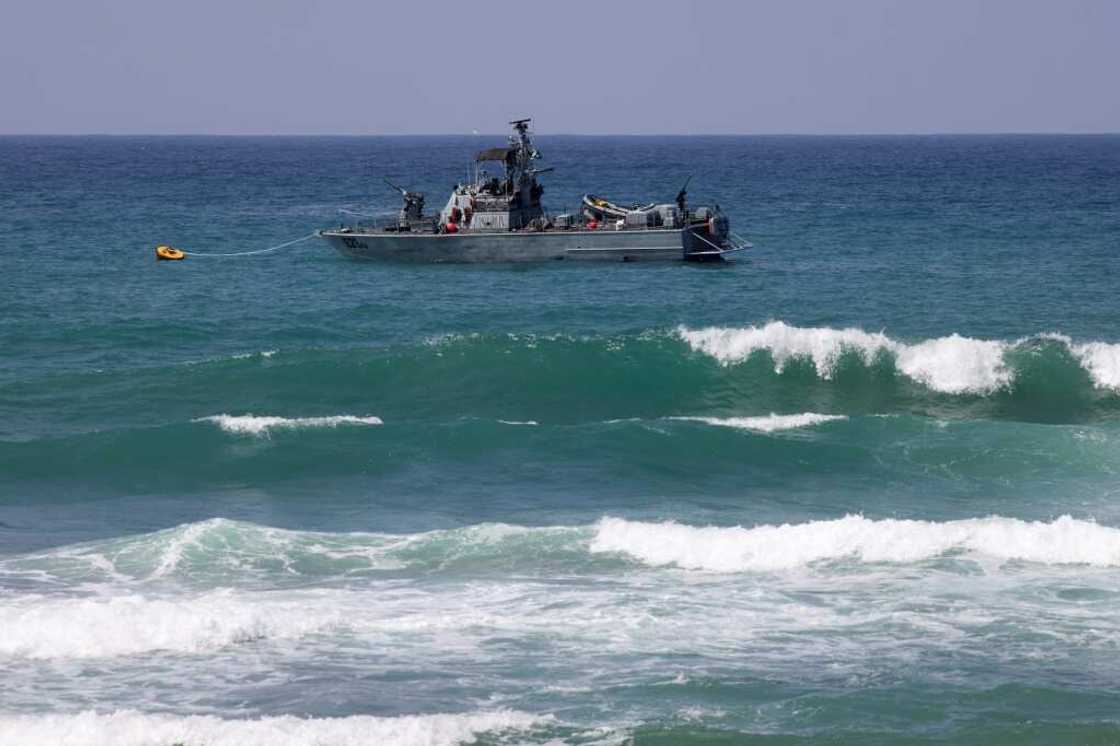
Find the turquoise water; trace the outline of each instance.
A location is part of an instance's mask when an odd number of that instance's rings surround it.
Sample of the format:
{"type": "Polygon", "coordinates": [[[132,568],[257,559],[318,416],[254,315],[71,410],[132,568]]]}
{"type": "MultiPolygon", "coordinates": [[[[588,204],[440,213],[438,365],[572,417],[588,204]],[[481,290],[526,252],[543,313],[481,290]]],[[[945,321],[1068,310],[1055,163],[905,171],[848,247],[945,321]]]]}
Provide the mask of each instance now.
{"type": "Polygon", "coordinates": [[[537,138],[550,166],[545,201],[559,212],[590,190],[622,200],[671,199],[689,173],[693,200],[718,202],[757,248],[733,265],[386,266],[345,261],[316,240],[256,257],[154,262],[157,242],[205,253],[261,249],[339,222],[338,208],[371,212],[396,206],[381,174],[440,199],[488,138],[0,138],[0,723],[0,743],[196,744],[719,743],[1115,743],[1120,741],[1120,225],[1120,136],[1091,137],[537,138]]]}

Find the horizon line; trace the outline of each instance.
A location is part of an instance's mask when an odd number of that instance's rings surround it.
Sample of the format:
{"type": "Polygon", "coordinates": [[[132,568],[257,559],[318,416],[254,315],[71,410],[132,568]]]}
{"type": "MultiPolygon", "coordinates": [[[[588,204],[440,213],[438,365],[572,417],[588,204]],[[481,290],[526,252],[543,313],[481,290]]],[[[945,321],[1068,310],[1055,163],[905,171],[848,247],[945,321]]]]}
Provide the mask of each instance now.
{"type": "MultiPolygon", "coordinates": [[[[667,132],[661,133],[608,133],[534,132],[536,136],[553,137],[951,137],[1046,136],[1120,136],[1120,131],[1076,131],[1008,130],[1004,131],[926,131],[904,132],[881,131],[855,132],[726,132],[692,133],[667,132]]],[[[418,133],[398,132],[376,133],[372,132],[286,133],[155,132],[0,132],[0,138],[19,137],[170,137],[217,137],[285,138],[346,137],[350,138],[375,137],[503,137],[509,134],[503,131],[495,133],[477,132],[465,133],[443,132],[428,132],[418,133]]]]}

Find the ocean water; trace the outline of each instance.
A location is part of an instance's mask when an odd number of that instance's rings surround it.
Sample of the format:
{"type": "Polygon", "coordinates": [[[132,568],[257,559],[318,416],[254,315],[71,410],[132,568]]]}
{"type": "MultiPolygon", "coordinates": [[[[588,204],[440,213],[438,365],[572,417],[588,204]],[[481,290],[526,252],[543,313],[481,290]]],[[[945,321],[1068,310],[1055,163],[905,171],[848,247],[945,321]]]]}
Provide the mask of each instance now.
{"type": "Polygon", "coordinates": [[[719,202],[756,248],[733,265],[394,266],[348,262],[315,240],[267,255],[155,263],[157,242],[205,253],[261,249],[339,222],[338,209],[375,212],[396,206],[382,175],[426,191],[437,205],[488,138],[0,138],[0,744],[801,744],[1107,744],[1120,737],[1120,137],[541,138],[551,208],[573,208],[584,190],[624,200],[671,199],[689,173],[693,200],[719,202]]]}

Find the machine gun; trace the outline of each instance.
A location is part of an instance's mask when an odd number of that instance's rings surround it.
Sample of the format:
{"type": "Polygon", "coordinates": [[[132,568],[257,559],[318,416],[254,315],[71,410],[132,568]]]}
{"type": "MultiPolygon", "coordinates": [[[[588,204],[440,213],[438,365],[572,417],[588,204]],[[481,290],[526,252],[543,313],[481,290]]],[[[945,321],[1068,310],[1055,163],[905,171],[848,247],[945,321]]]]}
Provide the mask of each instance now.
{"type": "Polygon", "coordinates": [[[410,229],[414,223],[418,224],[421,222],[425,199],[423,193],[410,191],[384,178],[385,183],[400,193],[402,197],[403,203],[398,216],[398,226],[402,229],[410,229]]]}

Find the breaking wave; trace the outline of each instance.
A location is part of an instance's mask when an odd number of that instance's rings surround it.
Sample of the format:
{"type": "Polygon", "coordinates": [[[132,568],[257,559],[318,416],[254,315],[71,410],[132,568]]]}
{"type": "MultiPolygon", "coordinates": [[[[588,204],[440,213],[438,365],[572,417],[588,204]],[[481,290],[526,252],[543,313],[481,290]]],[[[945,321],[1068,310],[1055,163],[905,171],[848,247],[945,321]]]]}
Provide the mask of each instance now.
{"type": "Polygon", "coordinates": [[[997,516],[940,522],[847,516],[835,519],[749,527],[697,526],[606,517],[588,525],[539,527],[486,523],[454,529],[399,535],[291,531],[215,519],[142,536],[87,543],[0,561],[0,584],[35,576],[43,592],[0,596],[0,659],[100,659],[144,655],[159,651],[181,655],[233,654],[246,645],[254,656],[272,648],[293,649],[303,640],[364,640],[414,652],[431,647],[431,635],[440,635],[446,644],[470,646],[489,635],[570,634],[589,639],[644,625],[642,615],[620,620],[614,615],[619,583],[638,576],[640,585],[656,582],[669,593],[680,582],[661,568],[714,573],[790,573],[778,584],[839,571],[884,573],[883,563],[908,568],[889,572],[896,587],[921,583],[913,565],[942,558],[971,560],[969,573],[1024,575],[1024,563],[1052,568],[1066,566],[1120,567],[1120,529],[1066,516],[1047,522],[997,516]],[[570,595],[547,580],[557,576],[589,579],[598,592],[577,584],[570,595]],[[442,574],[439,584],[422,591],[410,581],[442,574]]]}
{"type": "Polygon", "coordinates": [[[818,376],[826,380],[832,379],[844,354],[856,355],[866,365],[873,365],[882,355],[892,358],[899,373],[937,392],[951,394],[989,394],[1012,383],[1015,377],[1015,366],[1007,359],[1009,352],[1031,348],[1038,340],[1051,341],[1064,347],[1089,374],[1095,386],[1102,389],[1120,390],[1120,345],[1100,342],[1077,344],[1064,335],[1050,334],[1010,341],[972,339],[958,334],[909,344],[895,340],[882,333],[870,333],[859,329],[803,328],[775,320],[765,325],[740,328],[713,327],[696,330],[679,327],[678,334],[694,350],[709,355],[724,364],[741,363],[757,352],[767,351],[773,360],[775,372],[781,373],[791,360],[804,359],[811,361],[818,376]]]}
{"type": "MultiPolygon", "coordinates": [[[[1120,529],[1066,516],[1047,522],[996,516],[940,522],[897,519],[874,519],[851,514],[841,518],[793,524],[703,528],[671,522],[647,522],[607,516],[590,525],[536,527],[488,523],[408,534],[340,533],[288,530],[223,519],[211,519],[137,536],[80,544],[0,559],[0,581],[33,576],[54,590],[91,587],[116,589],[113,600],[41,596],[28,608],[5,602],[0,609],[5,629],[14,629],[17,617],[39,627],[68,614],[111,614],[115,604],[128,613],[140,608],[124,595],[151,586],[154,596],[144,598],[144,610],[175,620],[176,607],[161,600],[165,580],[201,589],[269,586],[301,590],[311,578],[397,577],[404,572],[462,571],[517,567],[522,572],[596,572],[608,569],[603,555],[612,553],[651,565],[726,571],[786,569],[824,560],[906,563],[958,552],[1047,564],[1120,565],[1120,529]],[[29,613],[47,603],[59,602],[58,613],[29,613]]],[[[226,607],[227,594],[197,595],[203,609],[214,611],[201,625],[216,640],[229,640],[257,628],[270,637],[269,615],[247,617],[226,607]]],[[[335,616],[310,614],[296,634],[335,623],[335,616]]],[[[0,649],[19,644],[11,637],[0,641],[0,649]]]]}
{"type": "Polygon", "coordinates": [[[1044,334],[1043,338],[1052,340],[1065,345],[1089,373],[1096,385],[1101,388],[1120,390],[1120,344],[1110,344],[1102,342],[1094,342],[1075,344],[1068,336],[1057,334],[1044,334]]]}
{"type": "Polygon", "coordinates": [[[846,420],[847,416],[839,415],[830,415],[808,412],[799,414],[781,415],[773,413],[767,416],[718,418],[714,417],[673,417],[668,419],[683,421],[694,421],[716,426],[729,427],[769,433],[779,431],[809,427],[832,421],[846,420]]]}
{"type": "MultiPolygon", "coordinates": [[[[374,573],[397,573],[407,568],[430,570],[444,567],[494,563],[521,564],[528,558],[546,556],[553,561],[586,562],[590,559],[580,546],[587,527],[530,527],[493,523],[407,534],[361,532],[341,533],[290,530],[219,518],[214,518],[141,535],[85,543],[0,559],[0,580],[32,576],[52,587],[107,587],[132,591],[137,585],[176,581],[200,588],[289,584],[299,588],[310,579],[357,577],[374,573]]],[[[258,626],[268,634],[268,622],[276,616],[246,616],[227,609],[228,595],[198,596],[203,614],[200,626],[217,641],[230,640],[258,626]]],[[[98,599],[88,605],[64,599],[59,611],[111,615],[114,607],[98,599]]],[[[176,620],[176,608],[159,600],[144,599],[143,611],[176,620]]],[[[308,615],[306,630],[333,623],[336,617],[308,615]]],[[[132,613],[139,608],[132,600],[114,598],[121,611],[132,613]]],[[[28,610],[0,604],[0,620],[7,614],[24,615],[28,610]]],[[[62,614],[45,614],[46,623],[62,614]]]]}
{"type": "Polygon", "coordinates": [[[397,746],[452,746],[475,741],[484,735],[530,730],[550,721],[552,717],[507,710],[458,714],[409,715],[392,717],[357,715],[334,718],[305,718],[290,716],[276,716],[251,719],[228,719],[201,715],[185,716],[118,710],[111,713],[88,711],[76,714],[22,715],[0,715],[0,742],[8,744],[46,744],[94,746],[197,746],[304,746],[308,744],[329,744],[333,746],[367,746],[371,744],[393,744],[397,746]]]}
{"type": "Polygon", "coordinates": [[[220,414],[195,419],[196,422],[212,422],[225,431],[238,434],[265,435],[270,431],[276,429],[331,428],[347,425],[379,425],[384,424],[380,418],[373,416],[340,415],[334,416],[291,418],[272,416],[236,415],[220,414]]]}
{"type": "Polygon", "coordinates": [[[98,658],[139,654],[160,649],[183,653],[200,653],[235,644],[267,640],[288,639],[344,627],[341,610],[331,608],[328,598],[314,598],[314,594],[278,600],[262,593],[250,598],[236,596],[231,590],[221,590],[195,596],[148,598],[138,594],[84,598],[53,598],[29,594],[0,605],[0,628],[6,630],[0,640],[0,655],[36,659],[67,658],[98,658]]]}
{"type": "Polygon", "coordinates": [[[760,326],[664,329],[609,336],[460,335],[389,347],[286,350],[262,365],[260,358],[224,360],[221,364],[138,369],[123,376],[117,371],[85,372],[23,380],[11,390],[27,400],[46,395],[66,418],[25,418],[0,423],[0,445],[99,432],[170,426],[191,420],[239,435],[365,430],[381,421],[443,423],[467,419],[548,426],[689,415],[722,418],[811,411],[851,415],[902,413],[957,419],[992,419],[1063,423],[1096,421],[1120,417],[1120,344],[1098,341],[1081,342],[1053,332],[1015,340],[986,340],[957,335],[909,342],[865,330],[799,327],[775,320],[760,326]],[[306,397],[308,380],[316,381],[316,408],[329,416],[287,416],[285,403],[306,397]],[[161,412],[158,424],[149,414],[161,412]]]}
{"type": "Polygon", "coordinates": [[[861,562],[913,563],[952,553],[978,554],[1002,560],[1020,560],[1044,564],[1082,564],[1098,566],[1120,566],[1120,529],[1063,516],[1051,522],[1031,522],[998,516],[943,522],[887,519],[874,520],[850,514],[840,519],[753,527],[694,527],[673,522],[651,523],[604,517],[598,524],[590,546],[591,552],[612,552],[629,556],[649,565],[721,572],[786,570],[828,560],[853,560],[861,562]]]}

